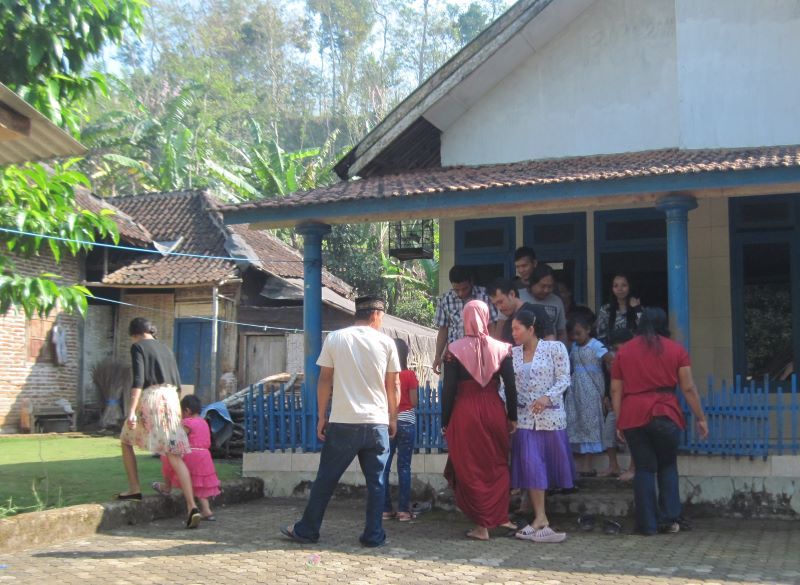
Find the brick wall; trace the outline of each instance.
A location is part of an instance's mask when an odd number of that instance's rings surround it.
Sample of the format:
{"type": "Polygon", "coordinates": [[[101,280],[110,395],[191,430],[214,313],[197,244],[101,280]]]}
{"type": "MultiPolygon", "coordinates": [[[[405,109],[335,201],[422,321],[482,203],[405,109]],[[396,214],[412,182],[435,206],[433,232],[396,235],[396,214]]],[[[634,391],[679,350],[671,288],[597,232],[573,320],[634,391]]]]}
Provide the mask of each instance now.
{"type": "MultiPolygon", "coordinates": [[[[0,317],[0,433],[18,432],[19,414],[22,399],[29,398],[34,406],[51,406],[57,398],[67,398],[76,409],[81,360],[79,332],[80,318],[56,311],[46,319],[27,321],[21,313],[13,309],[0,317]],[[66,364],[56,365],[49,337],[53,323],[63,327],[66,335],[67,349],[66,364]],[[38,341],[46,337],[48,341],[43,344],[38,341]]],[[[60,274],[60,283],[69,284],[80,282],[79,260],[71,257],[63,258],[61,264],[56,264],[49,252],[43,252],[41,256],[28,259],[15,258],[17,272],[26,275],[37,275],[46,272],[60,274]]]]}

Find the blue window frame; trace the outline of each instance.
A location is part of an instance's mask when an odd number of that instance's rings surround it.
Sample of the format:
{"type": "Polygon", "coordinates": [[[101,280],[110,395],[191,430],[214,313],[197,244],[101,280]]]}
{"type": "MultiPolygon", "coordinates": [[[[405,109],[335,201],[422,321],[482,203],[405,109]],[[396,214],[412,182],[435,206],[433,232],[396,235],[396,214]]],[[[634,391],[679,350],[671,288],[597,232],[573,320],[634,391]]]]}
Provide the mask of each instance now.
{"type": "Polygon", "coordinates": [[[662,212],[652,208],[595,212],[594,216],[595,228],[595,300],[597,309],[609,299],[612,279],[615,273],[621,272],[629,276],[631,288],[631,294],[638,297],[644,305],[662,307],[666,312],[668,305],[666,220],[662,212]]]}
{"type": "Polygon", "coordinates": [[[525,216],[523,220],[524,244],[532,248],[536,253],[538,261],[550,264],[556,271],[557,279],[562,280],[571,287],[575,304],[584,304],[587,298],[586,287],[586,213],[564,213],[525,216]]]}
{"type": "Polygon", "coordinates": [[[500,277],[510,278],[514,275],[513,256],[516,241],[515,224],[515,217],[505,217],[475,220],[464,220],[455,222],[455,260],[457,264],[471,267],[473,274],[473,280],[477,285],[486,286],[495,278],[500,277]]]}
{"type": "Polygon", "coordinates": [[[748,378],[760,379],[765,375],[779,381],[787,378],[788,372],[795,370],[800,358],[800,206],[795,196],[759,196],[731,199],[729,204],[732,322],[734,371],[748,378]]]}

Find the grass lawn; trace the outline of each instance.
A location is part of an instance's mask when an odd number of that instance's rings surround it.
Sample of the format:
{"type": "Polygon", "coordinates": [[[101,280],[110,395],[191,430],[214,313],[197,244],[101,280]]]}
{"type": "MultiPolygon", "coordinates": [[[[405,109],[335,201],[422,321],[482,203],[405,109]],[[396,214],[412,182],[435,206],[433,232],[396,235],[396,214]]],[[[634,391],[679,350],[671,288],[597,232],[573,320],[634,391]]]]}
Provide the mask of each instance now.
{"type": "MultiPolygon", "coordinates": [[[[115,437],[100,437],[71,433],[60,434],[0,436],[0,516],[40,509],[87,503],[99,503],[111,501],[116,493],[128,488],[121,459],[119,439],[115,437]],[[34,491],[34,485],[42,504],[38,503],[34,491]]],[[[151,493],[150,482],[161,479],[160,460],[137,450],[139,472],[143,493],[151,493]]],[[[215,464],[220,480],[241,477],[241,460],[230,461],[216,460],[215,464]]]]}

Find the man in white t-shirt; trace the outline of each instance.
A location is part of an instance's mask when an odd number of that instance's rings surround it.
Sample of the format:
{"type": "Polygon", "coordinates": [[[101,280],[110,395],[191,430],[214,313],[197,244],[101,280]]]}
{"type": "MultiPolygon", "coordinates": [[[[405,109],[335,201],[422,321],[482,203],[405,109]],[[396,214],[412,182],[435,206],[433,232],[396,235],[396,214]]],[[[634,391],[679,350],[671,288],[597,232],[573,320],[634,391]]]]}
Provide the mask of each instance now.
{"type": "Polygon", "coordinates": [[[292,525],[282,527],[281,532],[293,540],[305,544],[317,542],[326,507],[343,473],[357,455],[365,478],[368,492],[365,529],[359,540],[366,547],[382,546],[386,539],[382,524],[385,486],[383,476],[389,453],[390,439],[396,433],[400,365],[394,341],[380,330],[385,309],[384,300],[377,297],[362,297],[356,300],[355,325],[331,333],[327,336],[317,362],[321,369],[317,388],[318,402],[317,436],[324,442],[317,474],[302,519],[292,525]]]}

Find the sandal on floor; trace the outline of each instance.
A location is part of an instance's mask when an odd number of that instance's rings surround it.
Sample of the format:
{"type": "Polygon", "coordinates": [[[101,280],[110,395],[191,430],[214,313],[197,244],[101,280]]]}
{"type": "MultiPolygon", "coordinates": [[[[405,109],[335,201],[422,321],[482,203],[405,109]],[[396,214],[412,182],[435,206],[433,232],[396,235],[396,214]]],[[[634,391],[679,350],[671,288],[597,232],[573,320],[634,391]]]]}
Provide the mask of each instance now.
{"type": "Polygon", "coordinates": [[[400,522],[407,522],[416,519],[416,515],[412,512],[398,512],[395,517],[400,522]]]}
{"type": "Polygon", "coordinates": [[[291,540],[299,544],[315,544],[317,541],[307,538],[303,537],[299,535],[294,532],[294,525],[286,525],[280,527],[280,532],[285,536],[291,540]]]}
{"type": "Polygon", "coordinates": [[[603,533],[610,535],[614,535],[619,534],[622,530],[622,526],[619,522],[607,519],[603,521],[603,533]]]}
{"type": "Polygon", "coordinates": [[[532,536],[531,540],[538,543],[559,543],[564,541],[567,537],[566,533],[559,533],[552,530],[548,525],[535,531],[532,536]]]}
{"type": "Polygon", "coordinates": [[[382,517],[383,521],[384,520],[394,519],[396,516],[396,512],[383,512],[382,517]]]}
{"type": "Polygon", "coordinates": [[[578,526],[584,531],[591,531],[595,528],[596,522],[596,516],[592,514],[583,514],[578,517],[577,522],[578,526]]]}
{"type": "Polygon", "coordinates": [[[620,472],[616,472],[609,470],[604,470],[606,471],[599,472],[597,473],[597,477],[602,478],[617,478],[620,476],[620,472]]]}
{"type": "Polygon", "coordinates": [[[528,524],[516,532],[514,536],[519,539],[524,540],[532,540],[533,535],[538,531],[532,525],[528,524]]]}
{"type": "Polygon", "coordinates": [[[467,530],[465,533],[465,537],[469,539],[475,540],[482,541],[484,542],[489,540],[489,538],[482,538],[477,536],[473,534],[473,530],[471,529],[472,530],[467,530]]]}
{"type": "Polygon", "coordinates": [[[170,495],[170,492],[163,489],[163,484],[160,482],[152,482],[151,485],[152,489],[162,496],[166,496],[170,495]]]}

